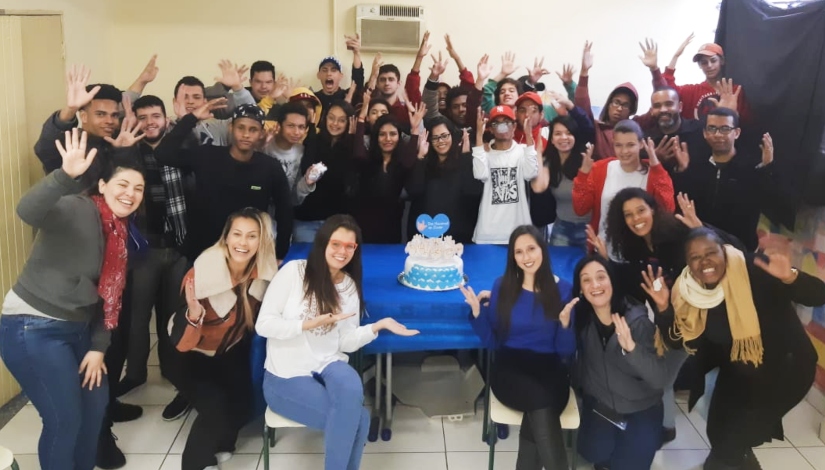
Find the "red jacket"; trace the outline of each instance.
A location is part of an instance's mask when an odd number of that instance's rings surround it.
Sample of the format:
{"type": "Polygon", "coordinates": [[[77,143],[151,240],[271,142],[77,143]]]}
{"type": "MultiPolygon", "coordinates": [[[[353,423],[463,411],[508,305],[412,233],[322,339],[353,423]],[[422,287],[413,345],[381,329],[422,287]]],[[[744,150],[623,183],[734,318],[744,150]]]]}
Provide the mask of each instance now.
{"type": "MultiPolygon", "coordinates": [[[[412,104],[416,105],[421,102],[422,98],[421,96],[420,75],[418,72],[411,72],[407,76],[404,86],[407,97],[412,104]]],[[[407,103],[398,98],[391,106],[389,111],[396,119],[398,123],[410,125],[407,103]]]]}
{"type": "MultiPolygon", "coordinates": [[[[594,162],[591,172],[587,173],[579,172],[573,182],[573,208],[576,214],[583,215],[592,212],[590,224],[594,231],[598,233],[601,214],[601,197],[607,175],[608,164],[618,158],[610,157],[594,162]]],[[[674,189],[670,176],[661,164],[649,167],[649,174],[645,190],[655,198],[659,205],[671,213],[675,211],[674,189]]]]}
{"type": "MultiPolygon", "coordinates": [[[[720,99],[716,89],[705,81],[698,84],[676,85],[675,78],[675,70],[667,67],[662,75],[667,84],[677,90],[683,106],[681,117],[690,119],[704,120],[710,110],[716,107],[708,98],[720,99]]],[[[737,112],[739,113],[741,122],[746,123],[750,122],[751,112],[743,91],[741,91],[738,97],[737,104],[737,112]]],[[[740,88],[740,85],[735,85],[735,90],[740,88]]]]}

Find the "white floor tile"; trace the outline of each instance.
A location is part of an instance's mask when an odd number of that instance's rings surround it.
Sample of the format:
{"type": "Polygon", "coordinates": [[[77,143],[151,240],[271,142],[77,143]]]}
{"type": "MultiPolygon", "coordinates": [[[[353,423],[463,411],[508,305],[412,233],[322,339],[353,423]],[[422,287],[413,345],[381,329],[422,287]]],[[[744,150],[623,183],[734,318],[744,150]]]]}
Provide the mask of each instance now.
{"type": "MultiPolygon", "coordinates": [[[[166,454],[126,454],[126,465],[121,469],[126,470],[158,470],[166,457],[166,454]]],[[[15,458],[21,470],[40,470],[39,460],[37,454],[16,454],[15,458]]]]}
{"type": "Polygon", "coordinates": [[[441,418],[428,418],[420,409],[399,405],[395,408],[392,429],[392,439],[386,442],[381,440],[373,443],[367,442],[365,453],[411,452],[445,452],[445,446],[441,418]]]}
{"type": "MultiPolygon", "coordinates": [[[[258,468],[260,457],[259,455],[243,455],[235,454],[229,461],[220,464],[220,470],[254,470],[258,468]]],[[[176,454],[169,454],[163,464],[160,470],[181,470],[181,456],[176,454]]],[[[312,467],[303,467],[307,469],[312,467]]],[[[260,468],[263,468],[262,464],[260,468]]]]}
{"type": "Polygon", "coordinates": [[[144,415],[137,420],[125,423],[115,423],[113,431],[118,438],[118,445],[124,453],[157,454],[164,454],[168,453],[183,424],[182,420],[166,422],[161,417],[163,406],[144,406],[144,415]]]}
{"type": "Polygon", "coordinates": [[[197,411],[193,409],[188,414],[188,415],[174,422],[182,423],[180,430],[175,439],[169,451],[170,454],[182,454],[187,439],[194,419],[197,415],[197,411]]]}
{"type": "MultiPolygon", "coordinates": [[[[478,414],[474,416],[464,416],[463,420],[459,421],[451,421],[445,418],[443,420],[443,424],[446,449],[449,452],[486,452],[488,448],[486,443],[482,441],[483,412],[480,408],[478,414]]],[[[510,437],[504,440],[498,440],[496,444],[496,450],[504,452],[514,452],[518,450],[518,434],[521,426],[510,426],[510,437]]]]}
{"type": "Polygon", "coordinates": [[[702,450],[709,449],[709,447],[703,438],[680,409],[679,409],[675,417],[677,434],[675,440],[665,445],[662,450],[702,450]]]}
{"type": "Polygon", "coordinates": [[[140,406],[146,405],[165,406],[173,400],[176,394],[175,387],[161,376],[159,367],[150,365],[147,369],[147,382],[143,385],[131,391],[119,399],[125,403],[135,404],[140,406]]]}
{"type": "Polygon", "coordinates": [[[793,448],[760,448],[753,450],[760,463],[763,470],[812,470],[813,468],[797,449],[793,448]]]}
{"type": "MultiPolygon", "coordinates": [[[[449,469],[484,469],[488,468],[489,456],[489,452],[459,452],[447,451],[447,464],[449,469]]],[[[496,450],[494,458],[494,470],[511,470],[515,467],[517,456],[517,452],[507,451],[500,451],[496,450]]]]}
{"type": "Polygon", "coordinates": [[[41,468],[39,462],[38,456],[35,454],[15,454],[15,458],[20,468],[24,470],[40,470],[41,468]]]}
{"type": "Polygon", "coordinates": [[[801,448],[797,449],[806,459],[808,463],[812,465],[815,470],[825,470],[825,447],[808,447],[806,448],[801,448]]]}
{"type": "MultiPolygon", "coordinates": [[[[709,440],[706,433],[706,423],[703,417],[697,412],[695,408],[692,412],[688,412],[688,404],[684,403],[678,403],[678,406],[686,417],[708,446],[709,448],[709,440]]],[[[677,431],[677,438],[678,436],[678,429],[677,431]]]]}
{"type": "Polygon", "coordinates": [[[825,447],[825,443],[819,440],[817,435],[824,416],[818,412],[811,404],[806,401],[802,401],[787,414],[783,419],[784,434],[794,447],[825,447]]]}
{"type": "Polygon", "coordinates": [[[710,450],[659,450],[654,458],[651,470],[701,470],[710,450]]]}
{"type": "Polygon", "coordinates": [[[38,450],[38,443],[42,428],[42,423],[38,413],[32,404],[24,406],[0,431],[0,443],[14,454],[37,454],[38,450]]]}
{"type": "MultiPolygon", "coordinates": [[[[296,470],[324,469],[324,454],[270,454],[270,469],[294,469],[296,470]]],[[[259,470],[264,470],[264,464],[262,459],[257,468],[259,470]]],[[[166,468],[161,470],[167,470],[166,468]]]]}
{"type": "MultiPolygon", "coordinates": [[[[447,461],[444,452],[439,452],[435,453],[388,453],[364,454],[362,460],[360,470],[418,470],[422,469],[433,470],[447,470],[447,461]]],[[[450,467],[453,468],[470,468],[468,467],[450,467]]]]}

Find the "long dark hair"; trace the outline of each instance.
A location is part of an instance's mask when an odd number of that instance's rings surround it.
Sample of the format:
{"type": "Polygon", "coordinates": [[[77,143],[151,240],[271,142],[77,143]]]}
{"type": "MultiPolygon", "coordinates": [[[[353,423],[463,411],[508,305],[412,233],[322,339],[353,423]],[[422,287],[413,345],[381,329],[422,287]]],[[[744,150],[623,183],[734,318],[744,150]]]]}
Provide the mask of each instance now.
{"type": "Polygon", "coordinates": [[[613,253],[628,261],[637,261],[647,259],[649,250],[643,238],[635,235],[627,225],[624,214],[624,205],[627,201],[638,198],[644,201],[650,208],[653,214],[653,224],[651,230],[651,242],[654,247],[662,243],[673,242],[683,239],[689,229],[670,212],[661,208],[655,198],[643,189],[635,187],[621,189],[615,196],[609,205],[606,222],[606,233],[607,239],[612,245],[613,253]]]}
{"type": "Polygon", "coordinates": [[[508,337],[511,321],[512,309],[521,293],[524,277],[524,272],[517,264],[515,260],[515,241],[523,235],[528,235],[533,238],[542,253],[542,261],[535,275],[534,292],[544,312],[544,319],[549,320],[557,320],[562,307],[561,296],[553,272],[549,253],[544,237],[534,225],[521,225],[512,232],[509,240],[506,267],[500,286],[497,310],[498,324],[496,336],[502,342],[508,337]]]}
{"type": "Polygon", "coordinates": [[[399,135],[398,143],[392,153],[391,159],[388,168],[398,163],[400,150],[404,143],[402,134],[403,129],[395,117],[391,113],[380,117],[371,129],[370,140],[370,161],[380,167],[383,163],[383,158],[381,149],[378,140],[380,131],[383,126],[388,125],[394,126],[399,135]]]}
{"type": "Polygon", "coordinates": [[[584,136],[580,135],[578,123],[571,116],[557,116],[551,122],[549,127],[550,133],[544,155],[550,171],[550,183],[552,187],[558,187],[562,180],[563,176],[572,181],[577,175],[583,160],[582,154],[585,150],[585,145],[584,136]],[[551,143],[554,130],[556,125],[564,126],[575,139],[574,145],[570,152],[570,154],[562,165],[559,150],[551,143]]]}
{"type": "Polygon", "coordinates": [[[330,273],[326,258],[326,250],[333,232],[341,228],[355,233],[357,246],[351,260],[343,269],[353,281],[355,286],[362,312],[364,308],[362,284],[362,266],[361,253],[362,237],[361,230],[354,218],[349,215],[337,214],[328,218],[319,229],[315,236],[313,244],[307,259],[304,280],[304,291],[305,299],[309,302],[316,301],[318,314],[331,313],[340,313],[339,295],[330,273]]]}
{"type": "Polygon", "coordinates": [[[593,253],[587,255],[578,262],[574,270],[574,274],[572,295],[580,297],[580,301],[576,304],[575,321],[575,327],[578,338],[580,337],[585,328],[589,325],[595,315],[595,312],[593,307],[583,294],[581,286],[581,273],[585,266],[593,262],[598,263],[604,267],[610,280],[613,293],[611,299],[611,311],[623,316],[626,309],[626,304],[623,293],[619,287],[619,283],[614,271],[609,261],[600,255],[593,253]]]}
{"type": "MultiPolygon", "coordinates": [[[[343,100],[335,100],[323,114],[320,124],[320,131],[319,136],[322,142],[327,146],[331,145],[333,139],[327,127],[326,120],[330,110],[337,107],[344,111],[348,120],[355,114],[355,111],[351,104],[343,100]]],[[[345,140],[344,138],[349,134],[349,121],[343,135],[339,136],[335,144],[338,144],[345,140]]]]}
{"type": "Polygon", "coordinates": [[[452,144],[446,160],[442,165],[432,143],[425,158],[426,166],[426,174],[429,176],[439,174],[441,170],[450,170],[458,168],[458,158],[462,152],[461,146],[463,135],[462,130],[457,127],[452,121],[443,116],[439,115],[425,122],[425,126],[431,138],[432,138],[434,128],[440,125],[445,125],[452,138],[452,144]]]}

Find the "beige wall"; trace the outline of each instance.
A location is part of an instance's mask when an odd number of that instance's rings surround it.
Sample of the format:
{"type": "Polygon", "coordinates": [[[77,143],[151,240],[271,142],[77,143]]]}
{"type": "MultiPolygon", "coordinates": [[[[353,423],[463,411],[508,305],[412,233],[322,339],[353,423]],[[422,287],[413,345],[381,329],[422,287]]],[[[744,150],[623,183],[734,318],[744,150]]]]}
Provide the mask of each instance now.
{"type": "MultiPolygon", "coordinates": [[[[701,43],[712,41],[717,19],[716,0],[635,0],[631,2],[615,2],[611,0],[587,0],[549,3],[544,0],[520,0],[517,8],[505,7],[506,3],[490,1],[403,0],[399,3],[425,6],[435,51],[444,48],[442,36],[448,31],[466,63],[473,70],[482,53],[489,53],[496,68],[504,50],[516,50],[519,65],[529,65],[535,56],[545,56],[547,69],[558,70],[565,61],[579,65],[582,45],[586,39],[594,41],[595,66],[592,71],[592,97],[595,103],[602,104],[611,88],[628,79],[640,89],[643,106],[651,92],[649,73],[640,63],[638,42],[648,35],[660,41],[662,67],[669,61],[673,51],[692,30],[697,37],[681,61],[678,76],[680,83],[702,81],[701,72],[690,62],[690,55],[701,43]]],[[[177,79],[186,74],[193,74],[209,83],[215,76],[217,59],[224,57],[248,64],[257,59],[269,59],[278,70],[316,86],[317,63],[334,49],[349,71],[350,56],[342,40],[343,34],[355,31],[354,6],[365,0],[307,0],[296,2],[274,2],[263,0],[238,0],[230,3],[189,0],[147,0],[142,2],[118,2],[113,6],[111,65],[116,85],[128,86],[152,54],[159,53],[160,77],[146,90],[167,100],[177,79]]],[[[387,56],[406,74],[412,64],[413,54],[387,56]]],[[[553,75],[544,79],[550,87],[561,89],[558,79],[553,75]]],[[[444,78],[452,82],[458,82],[453,64],[444,78]]],[[[371,53],[364,53],[367,67],[372,58],[371,53]]],[[[428,58],[422,67],[426,72],[430,62],[428,58]]]]}

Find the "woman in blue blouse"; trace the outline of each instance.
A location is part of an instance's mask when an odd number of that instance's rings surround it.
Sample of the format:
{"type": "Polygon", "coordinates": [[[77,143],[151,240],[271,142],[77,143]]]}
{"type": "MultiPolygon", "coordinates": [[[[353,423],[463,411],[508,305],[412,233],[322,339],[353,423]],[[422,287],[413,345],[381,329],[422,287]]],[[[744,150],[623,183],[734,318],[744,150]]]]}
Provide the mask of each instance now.
{"type": "Polygon", "coordinates": [[[566,360],[576,351],[575,333],[571,327],[571,311],[578,298],[564,305],[552,271],[544,237],[534,226],[523,225],[516,228],[510,236],[505,274],[494,282],[493,291],[483,291],[477,294],[468,286],[460,288],[472,310],[471,324],[486,347],[496,349],[492,374],[488,379],[495,395],[505,406],[524,412],[520,433],[517,466],[518,470],[531,470],[567,468],[567,459],[559,417],[567,403],[569,395],[569,373],[566,360]]]}

